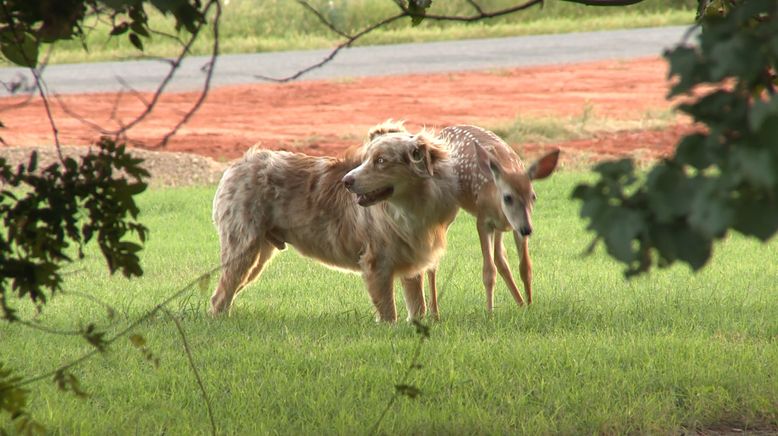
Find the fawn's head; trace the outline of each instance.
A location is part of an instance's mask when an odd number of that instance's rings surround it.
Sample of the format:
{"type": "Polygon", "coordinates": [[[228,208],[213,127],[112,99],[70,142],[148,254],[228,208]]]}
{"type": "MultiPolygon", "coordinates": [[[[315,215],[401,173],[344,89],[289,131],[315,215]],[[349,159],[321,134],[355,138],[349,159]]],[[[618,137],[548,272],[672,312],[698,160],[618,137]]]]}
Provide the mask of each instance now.
{"type": "Polygon", "coordinates": [[[556,167],[560,151],[557,149],[548,153],[536,161],[524,172],[508,171],[496,159],[490,156],[480,144],[475,143],[479,170],[494,181],[496,196],[495,201],[499,202],[501,210],[513,229],[517,231],[523,236],[529,236],[533,232],[531,214],[536,198],[531,181],[545,178],[552,174],[556,167]]]}

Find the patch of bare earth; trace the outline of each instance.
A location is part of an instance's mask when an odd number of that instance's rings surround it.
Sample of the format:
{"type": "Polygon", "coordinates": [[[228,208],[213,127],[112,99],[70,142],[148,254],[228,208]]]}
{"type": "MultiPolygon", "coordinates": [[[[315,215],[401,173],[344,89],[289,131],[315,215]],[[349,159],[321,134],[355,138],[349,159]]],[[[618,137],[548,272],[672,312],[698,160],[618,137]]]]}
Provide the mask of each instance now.
{"type": "MultiPolygon", "coordinates": [[[[187,125],[162,149],[157,147],[161,139],[176,123],[197,97],[197,92],[164,94],[150,115],[127,132],[129,142],[145,160],[157,186],[216,183],[226,161],[239,157],[251,146],[259,142],[265,148],[298,151],[316,155],[337,155],[361,143],[369,127],[387,119],[403,119],[411,130],[423,127],[440,128],[451,124],[468,123],[488,126],[511,121],[517,117],[576,117],[586,110],[597,116],[620,120],[644,119],[651,114],[666,112],[673,106],[665,99],[667,66],[659,57],[625,61],[606,61],[568,65],[470,72],[380,77],[274,84],[261,83],[219,88],[210,92],[205,103],[187,125]],[[165,150],[162,154],[146,150],[165,150]]],[[[125,125],[143,110],[152,95],[131,93],[115,94],[64,95],[53,100],[53,110],[62,144],[81,146],[93,143],[100,133],[94,126],[109,130],[125,125]]],[[[669,154],[680,137],[693,128],[679,121],[664,129],[596,133],[592,138],[549,144],[516,144],[523,155],[532,158],[551,145],[563,150],[563,165],[586,163],[612,157],[631,156],[640,159],[655,159],[669,154]]],[[[34,98],[22,105],[23,97],[0,98],[0,118],[7,128],[0,130],[6,146],[0,147],[0,156],[10,157],[12,161],[23,160],[32,146],[53,157],[52,134],[41,100],[34,98]]]]}

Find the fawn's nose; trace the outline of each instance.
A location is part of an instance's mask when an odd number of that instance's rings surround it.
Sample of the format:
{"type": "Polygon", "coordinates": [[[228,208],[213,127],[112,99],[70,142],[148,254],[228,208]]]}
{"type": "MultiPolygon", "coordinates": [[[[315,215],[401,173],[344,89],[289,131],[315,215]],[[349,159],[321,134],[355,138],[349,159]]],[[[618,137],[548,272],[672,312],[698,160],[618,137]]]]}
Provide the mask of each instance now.
{"type": "Polygon", "coordinates": [[[528,226],[522,226],[519,230],[520,234],[523,236],[530,236],[532,233],[532,228],[528,226]]]}
{"type": "Polygon", "coordinates": [[[348,174],[342,178],[342,181],[346,188],[349,189],[353,186],[355,179],[353,175],[349,174],[348,174]]]}

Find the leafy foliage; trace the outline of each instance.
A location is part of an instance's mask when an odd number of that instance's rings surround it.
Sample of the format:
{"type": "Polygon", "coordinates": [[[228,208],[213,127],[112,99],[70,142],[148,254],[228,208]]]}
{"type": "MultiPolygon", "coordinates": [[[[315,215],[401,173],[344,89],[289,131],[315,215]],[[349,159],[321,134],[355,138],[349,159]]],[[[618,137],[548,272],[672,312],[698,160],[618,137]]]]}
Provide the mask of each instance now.
{"type": "MultiPolygon", "coordinates": [[[[140,165],[143,160],[134,158],[112,139],[102,138],[97,144],[99,151],[85,156],[79,162],[69,157],[38,172],[37,154],[33,152],[27,165],[20,165],[14,170],[4,159],[0,158],[0,270],[0,305],[3,319],[10,322],[19,321],[9,298],[29,298],[39,311],[49,297],[62,289],[61,266],[71,261],[70,246],[76,244],[78,257],[83,257],[83,246],[95,238],[111,273],[120,272],[127,277],[142,276],[138,255],[148,230],[136,220],[139,212],[133,198],[147,187],[144,178],[149,175],[140,165]],[[134,234],[140,243],[127,238],[134,234]]],[[[111,23],[110,37],[126,35],[137,49],[143,50],[142,38],[152,38],[146,11],[149,6],[175,18],[175,28],[196,35],[205,20],[206,6],[199,0],[0,0],[0,54],[11,63],[33,69],[38,67],[42,44],[78,38],[87,50],[84,23],[89,16],[111,23]]],[[[31,432],[40,429],[25,410],[27,402],[26,391],[16,387],[19,379],[0,367],[0,409],[10,414],[18,431],[31,432]]],[[[89,323],[79,334],[98,351],[104,351],[107,344],[104,334],[89,323]]],[[[84,395],[74,374],[59,370],[54,380],[61,390],[69,390],[80,396],[84,395]]],[[[45,98],[42,85],[36,76],[36,84],[45,98]]],[[[149,351],[141,347],[152,358],[149,351]]]]}
{"type": "MultiPolygon", "coordinates": [[[[14,376],[11,370],[4,369],[2,361],[0,363],[0,403],[0,409],[8,412],[16,430],[19,433],[42,433],[43,427],[32,419],[28,412],[24,409],[27,403],[28,395],[28,391],[22,388],[14,386],[21,379],[17,376],[14,376]]],[[[0,429],[1,434],[3,429],[0,429]]]]}
{"type": "Polygon", "coordinates": [[[655,165],[644,179],[640,181],[630,160],[603,163],[594,168],[601,175],[595,184],[583,184],[576,187],[572,196],[582,200],[581,216],[590,219],[589,227],[604,241],[608,254],[627,265],[627,275],[649,271],[654,253],[660,268],[681,260],[697,270],[703,267],[711,256],[713,241],[724,237],[730,229],[767,241],[778,229],[778,100],[775,89],[778,58],[778,3],[772,0],[751,0],[747,2],[711,2],[702,14],[701,22],[703,29],[697,45],[681,45],[664,54],[670,65],[669,77],[675,80],[668,97],[692,96],[692,101],[678,105],[678,109],[690,115],[702,127],[680,140],[674,156],[655,165]]]}
{"type": "Polygon", "coordinates": [[[143,160],[127,155],[124,145],[118,145],[110,139],[104,138],[97,144],[99,152],[86,154],[79,163],[71,157],[37,172],[37,154],[33,152],[27,165],[19,165],[15,170],[0,157],[0,180],[5,188],[0,193],[0,214],[3,226],[0,230],[0,282],[2,317],[13,322],[16,318],[14,309],[9,305],[8,296],[13,293],[18,297],[27,297],[39,307],[46,302],[47,296],[61,289],[62,277],[60,270],[62,264],[72,260],[67,251],[71,243],[77,244],[79,257],[83,257],[83,245],[96,238],[111,274],[119,271],[127,277],[140,276],[142,272],[137,254],[141,249],[141,245],[126,239],[127,234],[136,234],[141,243],[145,240],[147,229],[135,220],[140,212],[133,198],[147,187],[143,179],[149,175],[140,165],[143,160]]]}
{"type": "Polygon", "coordinates": [[[196,33],[198,25],[205,20],[202,2],[198,0],[63,0],[52,1],[32,0],[3,0],[0,4],[0,51],[7,60],[21,66],[34,67],[38,65],[40,46],[45,43],[78,38],[85,44],[83,21],[90,16],[99,16],[109,20],[112,25],[111,36],[127,35],[132,44],[140,50],[144,49],[141,38],[151,38],[146,9],[150,6],[167,15],[172,15],[175,20],[176,29],[184,29],[190,33],[196,33]]]}
{"type": "Polygon", "coordinates": [[[424,19],[427,9],[431,6],[432,0],[408,0],[407,8],[411,15],[412,25],[415,26],[421,24],[424,19]]]}

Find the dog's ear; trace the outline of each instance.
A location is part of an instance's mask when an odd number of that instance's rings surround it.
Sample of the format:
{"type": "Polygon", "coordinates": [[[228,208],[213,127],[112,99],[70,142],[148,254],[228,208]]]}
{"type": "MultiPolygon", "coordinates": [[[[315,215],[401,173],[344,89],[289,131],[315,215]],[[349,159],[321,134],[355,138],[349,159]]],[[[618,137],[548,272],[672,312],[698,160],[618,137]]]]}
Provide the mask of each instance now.
{"type": "Polygon", "coordinates": [[[390,119],[382,123],[371,128],[368,133],[369,141],[373,140],[377,137],[390,133],[408,133],[404,126],[404,121],[394,121],[390,119]]]}
{"type": "Polygon", "coordinates": [[[409,158],[411,165],[418,174],[425,177],[430,177],[434,176],[434,163],[438,160],[444,157],[443,152],[435,145],[434,140],[427,135],[422,133],[415,136],[415,143],[409,152],[409,158]]]}

